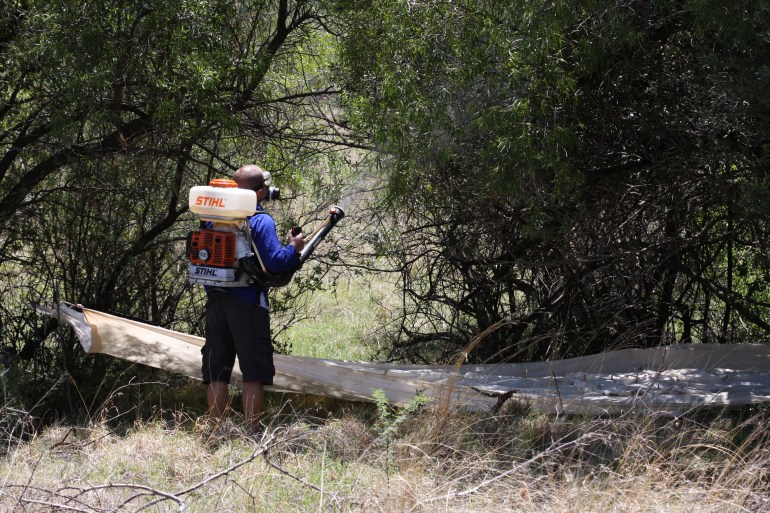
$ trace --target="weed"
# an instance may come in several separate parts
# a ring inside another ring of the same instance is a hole
[[[424,394],[420,392],[402,408],[394,408],[390,405],[387,397],[384,391],[380,389],[376,389],[371,392],[378,411],[378,421],[376,425],[376,429],[387,446],[391,444],[395,436],[400,425],[407,419],[421,410],[428,401],[428,397]]]

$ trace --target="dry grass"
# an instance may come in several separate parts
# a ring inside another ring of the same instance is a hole
[[[29,415],[8,405],[0,408],[0,512],[206,512],[498,512],[770,512],[770,408],[720,414],[694,412],[676,420],[654,415],[599,418],[556,417],[513,409],[488,416],[472,414],[423,412],[400,423],[394,432],[386,428],[397,416],[381,419],[375,406],[312,402],[312,398],[271,396],[272,423],[259,440],[243,435],[236,419],[228,436],[215,440],[203,421],[181,411],[128,412],[117,403],[109,409],[114,420],[95,419],[83,426],[53,426],[37,432]],[[311,319],[287,332],[296,354],[343,359],[365,358],[371,349],[369,330],[390,320],[393,286],[384,282],[352,279],[333,294],[322,294],[309,303]],[[141,417],[130,426],[115,424],[132,414]],[[203,391],[198,388],[187,391],[202,401]]]
[[[102,422],[79,428],[56,426],[13,444],[0,462],[0,511],[64,511],[87,512],[170,511],[209,512],[254,511],[400,511],[429,512],[502,511],[541,512],[756,512],[770,509],[769,477],[770,441],[766,410],[747,415],[691,415],[678,419],[658,417],[562,418],[514,411],[493,416],[450,414],[439,433],[431,430],[437,423],[434,413],[423,412],[399,425],[398,432],[387,444],[374,408],[349,409],[345,412],[331,413],[321,420],[297,414],[279,416],[258,440],[243,435],[234,422],[228,436],[214,440],[204,423],[175,414],[138,422],[123,431]]]

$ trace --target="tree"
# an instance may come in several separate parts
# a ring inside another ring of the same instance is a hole
[[[52,347],[40,344],[55,328],[55,320],[41,326],[27,304],[50,302],[56,289],[61,299],[200,333],[201,294],[185,284],[184,237],[195,221],[187,209],[187,189],[229,173],[246,161],[259,161],[285,186],[297,192],[310,188],[335,151],[352,140],[339,131],[327,105],[337,92],[322,71],[331,51],[323,8],[310,0],[185,1],[173,0],[84,2],[23,0],[3,2],[0,32],[0,272],[3,276],[0,315],[4,367],[18,367],[43,388],[56,361]],[[71,358],[74,340],[67,341]]]
[[[453,2],[366,2],[348,21],[343,72],[351,100],[351,126],[368,133],[380,150],[379,162],[390,182],[392,212],[399,229],[385,245],[404,286],[404,311],[391,357],[429,361],[454,360],[480,332],[485,335],[467,356],[474,361],[559,358],[625,346],[646,346],[678,342],[751,342],[770,333],[768,263],[768,110],[770,13],[766,2],[659,1]]]

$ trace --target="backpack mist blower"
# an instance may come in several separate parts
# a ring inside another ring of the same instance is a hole
[[[245,286],[257,283],[267,287],[280,287],[289,284],[296,271],[300,269],[321,241],[345,214],[339,206],[331,206],[328,217],[322,225],[307,237],[305,247],[301,250],[298,268],[280,273],[271,273],[266,270],[252,238],[247,218],[257,213],[256,193],[252,190],[238,188],[235,181],[228,179],[214,179],[206,186],[198,186],[191,188],[189,196],[189,209],[200,218],[201,224],[200,228],[188,234],[186,252],[188,258],[189,282],[220,287],[232,287]],[[279,197],[278,189],[270,188],[268,198],[275,199]],[[265,181],[269,183],[269,173],[265,172]]]

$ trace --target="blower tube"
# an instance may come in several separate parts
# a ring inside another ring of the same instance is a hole
[[[304,247],[300,254],[300,267],[314,251],[319,242],[328,234],[330,230],[336,226],[337,222],[345,216],[344,211],[338,206],[332,206],[330,209],[330,213],[329,218],[325,224],[306,242]]]
[[[337,206],[330,207],[330,215],[326,222],[316,231],[311,236],[300,253],[299,264],[295,269],[279,273],[269,273],[253,263],[250,259],[242,259],[241,263],[244,268],[243,270],[249,275],[252,280],[266,287],[281,287],[286,285],[291,282],[294,274],[298,271],[313,252],[318,244],[329,232],[345,214],[343,210]]]

